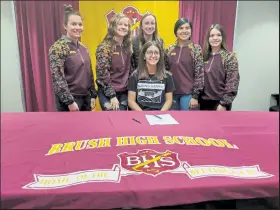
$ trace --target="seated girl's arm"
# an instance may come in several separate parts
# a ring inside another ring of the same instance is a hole
[[[128,106],[132,109],[130,110],[137,111],[142,111],[142,110],[136,102],[137,83],[137,76],[135,72],[134,72],[129,79],[128,86]]]
[[[175,90],[175,86],[173,80],[172,74],[170,72],[166,72],[167,76],[166,86],[165,91],[166,92],[165,97],[165,103],[162,108],[161,111],[166,111],[170,109],[172,105],[173,97],[173,91]]]
[[[136,102],[136,92],[132,91],[128,91],[128,104],[131,109],[131,110],[136,111],[142,111],[142,110]]]
[[[162,108],[161,111],[167,111],[171,108],[172,104],[173,96],[173,92],[169,92],[165,94],[166,101],[165,102],[165,103]]]

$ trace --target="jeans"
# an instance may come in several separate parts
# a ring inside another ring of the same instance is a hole
[[[189,110],[189,104],[192,97],[192,95],[191,94],[187,95],[178,95],[174,94],[173,97],[172,110]]]

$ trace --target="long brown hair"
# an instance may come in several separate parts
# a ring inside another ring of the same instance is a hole
[[[149,41],[145,43],[142,48],[139,57],[139,62],[137,70],[138,74],[138,79],[148,79],[149,77],[148,69],[146,64],[145,55],[149,47],[153,46],[157,47],[160,53],[160,57],[156,67],[156,72],[155,77],[160,80],[164,80],[162,79],[166,78],[166,73],[164,65],[164,53],[160,46],[158,42],[154,41]]]
[[[143,20],[147,17],[150,16],[154,17],[155,21],[155,30],[152,36],[152,41],[156,41],[160,43],[160,38],[158,34],[158,29],[156,16],[150,13],[146,13],[142,18],[140,21],[139,28],[139,35],[138,35],[140,42],[139,44],[142,45],[144,45],[146,41],[145,40],[144,36],[144,32],[142,28],[143,24]]]
[[[208,60],[210,56],[211,50],[211,46],[209,42],[210,33],[212,29],[216,29],[221,32],[222,38],[221,49],[228,51],[228,49],[226,43],[226,36],[225,32],[223,28],[220,24],[212,24],[210,28],[207,32],[205,38],[203,50],[203,57],[204,61],[208,61]]]
[[[103,41],[104,42],[108,42],[112,45],[113,49],[115,47],[114,40],[115,34],[115,30],[120,19],[125,18],[126,18],[129,20],[128,29],[128,34],[124,36],[123,43],[124,50],[127,52],[131,52],[131,23],[130,18],[125,15],[122,13],[117,13],[110,21],[107,33],[104,38]]]

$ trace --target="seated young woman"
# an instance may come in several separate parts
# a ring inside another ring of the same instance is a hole
[[[164,53],[158,42],[148,41],[143,46],[140,53],[139,57],[139,61],[137,69],[133,72],[129,80],[128,87],[128,104],[131,110],[137,111],[146,110],[157,110],[166,111],[170,109],[172,105],[172,98],[173,92],[175,88],[173,80],[171,73],[165,70],[164,63]]]

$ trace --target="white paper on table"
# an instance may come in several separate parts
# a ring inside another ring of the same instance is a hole
[[[167,125],[180,124],[169,114],[163,114],[161,115],[157,115],[158,117],[157,117],[153,115],[146,115],[146,117],[150,125]],[[161,117],[163,119],[160,119]],[[159,116],[160,118],[158,118]]]

